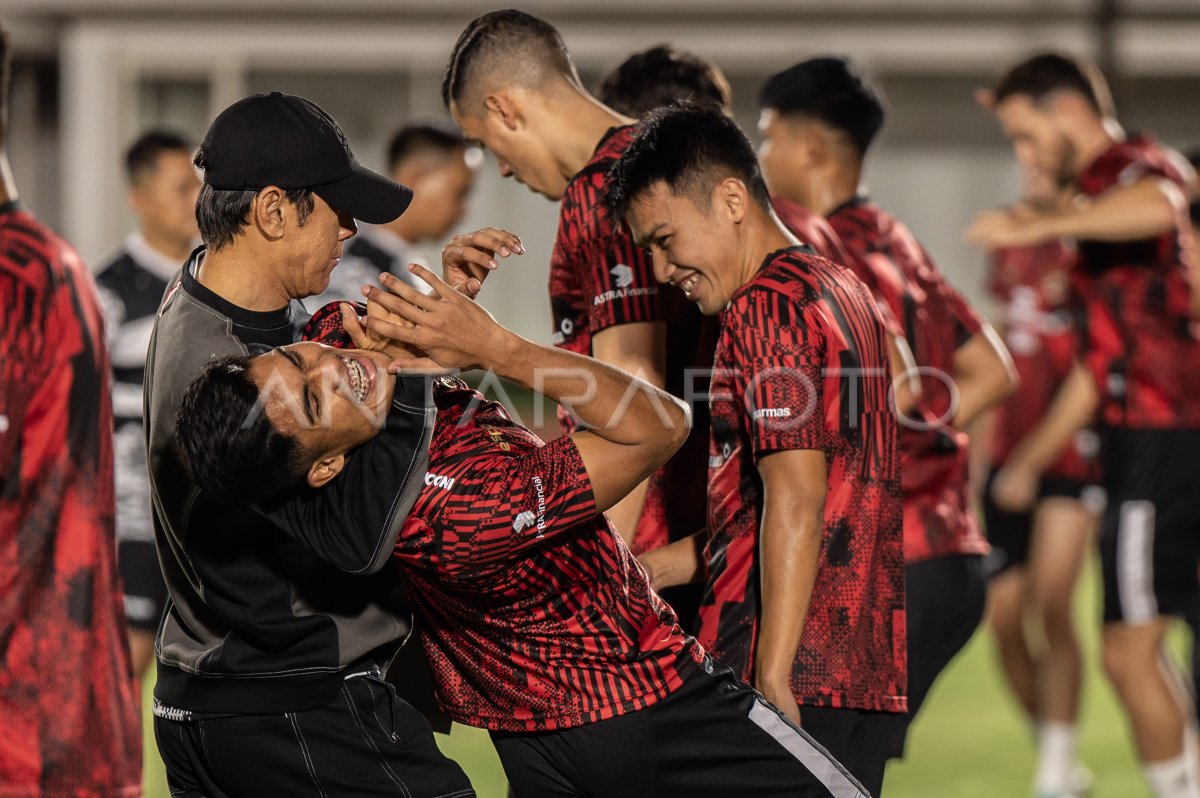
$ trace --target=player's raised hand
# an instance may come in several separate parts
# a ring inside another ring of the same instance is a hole
[[[368,299],[399,319],[368,317],[364,326],[370,335],[392,340],[425,353],[440,367],[451,369],[487,368],[491,359],[500,356],[506,342],[514,336],[499,325],[488,311],[420,265],[412,264],[409,271],[432,287],[432,293],[427,295],[389,274],[381,275],[380,280],[387,290],[371,286],[367,292]],[[402,357],[395,359],[390,368],[394,370],[415,368],[413,358]]]
[[[452,289],[472,298],[478,294],[487,275],[498,267],[497,257],[506,258],[513,254],[524,254],[524,247],[517,235],[494,227],[488,227],[473,232],[453,236],[442,249],[442,278]]]
[[[1009,210],[995,210],[978,213],[964,234],[964,239],[968,242],[989,251],[1007,247],[1031,246],[1044,242],[1048,237],[1041,224],[1042,216],[1025,209],[1015,213]]]

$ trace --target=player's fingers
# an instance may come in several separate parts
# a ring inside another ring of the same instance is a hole
[[[343,302],[339,306],[343,327],[350,337],[356,348],[369,349],[371,342],[359,320],[357,314],[349,303]]]
[[[376,303],[391,316],[397,316],[415,326],[426,316],[427,312],[406,298],[371,285],[367,290],[367,295],[370,302]],[[376,329],[370,322],[376,322],[400,325],[384,315],[368,315],[365,325],[370,332]],[[424,296],[414,290],[417,295]]]
[[[423,345],[426,341],[426,335],[419,328],[402,326],[388,321],[376,318],[368,318],[363,322],[369,333],[375,336],[391,340],[399,343],[424,349]]]
[[[451,298],[457,294],[449,285],[427,268],[417,263],[411,263],[408,270],[417,277],[429,285],[433,291],[433,295],[438,299]]]
[[[408,283],[387,272],[383,272],[378,279],[383,288],[380,293],[398,298],[409,305],[415,306],[426,311],[432,310],[438,300],[437,296],[429,296]],[[381,302],[385,308],[391,309],[392,305]],[[371,293],[370,297],[375,298],[375,293]],[[379,291],[377,286],[371,287]]]
[[[519,237],[508,231],[492,227],[487,227],[467,235],[467,240],[470,245],[484,249],[488,249],[504,257],[514,253],[519,254],[524,254],[524,247]]]
[[[453,240],[443,248],[442,257],[443,266],[472,266],[481,268],[489,271],[498,268],[498,264],[495,260],[493,250],[472,245],[465,241],[460,239],[457,243]]]

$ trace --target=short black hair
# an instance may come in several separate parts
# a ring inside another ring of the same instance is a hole
[[[819,121],[847,135],[860,154],[864,156],[885,121],[886,109],[882,93],[845,57],[822,56],[798,63],[770,77],[760,93],[760,107],[772,109],[782,115],[797,114]]]
[[[1098,69],[1082,59],[1059,52],[1043,52],[1030,57],[1010,68],[1001,76],[992,90],[995,104],[1015,95],[1025,95],[1035,103],[1040,102],[1056,92],[1069,91],[1082,96],[1096,113],[1102,116],[1113,116],[1114,110],[1111,95],[1106,82]]]
[[[663,44],[631,55],[603,79],[598,96],[600,101],[622,114],[639,119],[653,109],[680,101],[689,101],[699,104],[709,104],[727,111],[731,101],[730,85],[718,66],[694,54]]]
[[[303,483],[311,461],[297,440],[278,431],[269,420],[260,400],[260,392],[250,375],[251,355],[223,357],[208,364],[188,388],[176,417],[176,439],[184,467],[195,483],[215,500],[225,505],[242,505],[271,500]]]
[[[699,203],[702,197],[706,198],[717,182],[731,176],[739,179],[746,185],[754,201],[764,210],[770,210],[770,199],[754,149],[747,137],[732,119],[718,109],[689,103],[682,103],[655,109],[638,125],[632,141],[621,157],[611,166],[607,174],[604,204],[613,219],[624,219],[633,201],[661,180],[676,194],[689,196]]]
[[[190,155],[196,146],[178,133],[162,130],[151,130],[140,136],[126,151],[125,162],[127,178],[131,184],[135,183],[145,174],[155,168],[159,156],[165,152],[182,152]]]
[[[451,155],[466,148],[465,142],[460,133],[430,124],[411,124],[403,127],[396,132],[390,142],[387,153],[389,169],[393,171],[404,161],[415,156],[431,153],[443,156]]]
[[[216,251],[232,243],[247,224],[253,201],[258,192],[254,190],[235,190],[215,189],[205,181],[197,198],[196,209],[197,225],[203,242],[210,251]],[[295,206],[299,223],[303,225],[315,206],[314,194],[310,188],[286,189],[286,199]],[[192,163],[203,171],[206,162],[202,148],[197,153]]]
[[[4,146],[7,130],[9,89],[11,76],[11,55],[7,30],[0,24],[0,147]]]
[[[470,22],[460,35],[450,56],[444,76],[442,88],[443,103],[448,110],[452,103],[461,105],[468,88],[476,84],[484,74],[501,74],[504,79],[520,77],[519,73],[538,74],[548,69],[578,79],[575,70],[560,34],[553,25],[537,17],[515,9],[505,9],[485,14]]]

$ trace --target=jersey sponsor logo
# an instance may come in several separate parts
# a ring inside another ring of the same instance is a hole
[[[609,271],[614,277],[616,288],[621,289],[629,288],[633,283],[633,271],[631,267],[625,264],[618,264]]]
[[[438,475],[431,472],[426,472],[424,479],[424,485],[448,491],[453,489],[455,483],[455,479],[442,475]]]
[[[754,411],[752,415],[755,420],[763,419],[764,418],[771,419],[790,418],[792,413],[790,408],[763,408]]]
[[[516,516],[512,527],[514,532],[521,532],[531,527],[536,523],[537,517],[533,511],[524,511]]]
[[[593,306],[598,306],[622,299],[656,295],[658,292],[658,287],[650,287],[626,288],[606,291],[600,294],[596,295],[593,301]]]

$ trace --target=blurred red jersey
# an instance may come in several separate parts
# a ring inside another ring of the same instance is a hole
[[[91,275],[72,248],[12,202],[0,207],[0,424],[0,795],[86,797],[141,796],[142,737],[128,650],[121,591],[115,565],[112,417],[109,368],[98,301]]]

